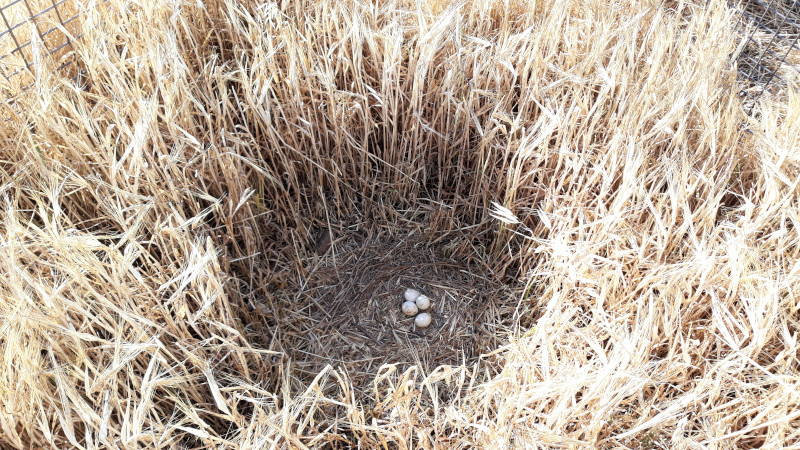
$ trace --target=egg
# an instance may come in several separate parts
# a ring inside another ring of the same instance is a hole
[[[420,295],[416,298],[415,302],[418,309],[422,311],[426,310],[430,307],[431,303],[430,299],[426,296],[424,295]]]
[[[431,323],[432,322],[432,318],[430,314],[426,313],[420,313],[415,319],[415,325],[420,328],[424,328],[428,327]]]
[[[416,304],[412,301],[407,301],[402,304],[402,311],[405,315],[410,316],[417,314],[418,310],[418,308]]]
[[[420,294],[418,290],[412,289],[407,289],[404,294],[405,300],[408,301],[415,301]]]

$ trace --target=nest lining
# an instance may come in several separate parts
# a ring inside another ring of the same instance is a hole
[[[428,372],[441,365],[472,364],[482,353],[496,349],[506,334],[517,328],[517,290],[492,279],[484,269],[442,256],[442,249],[417,241],[371,239],[367,241],[356,234],[342,238],[319,259],[307,261],[308,275],[300,286],[290,287],[277,298],[284,305],[281,323],[284,347],[293,361],[294,375],[305,381],[312,380],[327,364],[344,371],[355,385],[367,386],[383,364],[417,365]],[[424,329],[414,326],[414,317],[402,314],[403,291],[407,288],[415,288],[431,298],[432,325]]]

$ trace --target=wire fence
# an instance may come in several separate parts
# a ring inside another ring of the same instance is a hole
[[[52,58],[57,64],[55,71],[65,71],[73,78],[78,77],[76,59],[73,43],[83,35],[80,31],[80,14],[78,6],[73,0],[11,0],[0,8],[0,61],[0,75],[7,80],[20,79],[20,86],[23,91],[31,87],[33,83],[35,65],[38,59],[45,57]]]
[[[800,81],[800,6],[800,0],[746,0],[736,4],[729,2],[729,6],[741,13],[735,30],[744,38],[741,50],[736,59],[740,78],[744,86],[739,95],[747,98],[751,112],[756,100],[766,92],[776,94],[791,85],[790,81]]]

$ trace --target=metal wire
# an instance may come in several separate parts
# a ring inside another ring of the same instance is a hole
[[[800,0],[743,0],[736,4],[728,2],[729,6],[740,12],[740,19],[736,30],[744,36],[741,52],[736,56],[740,77],[745,83],[740,95],[749,99],[749,110],[752,111],[755,101],[766,92],[775,93],[788,86],[787,75],[793,75],[795,79],[800,72],[800,46],[797,41],[800,36]],[[790,54],[795,62],[790,61]]]
[[[13,0],[0,7],[0,43],[7,39],[14,45],[10,50],[4,50],[6,54],[0,54],[0,75],[9,80],[27,71],[34,73],[34,62],[29,48],[34,40],[38,40],[46,55],[51,56],[67,47],[74,51],[73,40],[81,36],[71,36],[72,32],[76,30],[77,20],[80,14],[65,14],[68,0],[49,0],[49,4],[44,4],[35,9],[29,0]],[[24,19],[12,24],[13,14],[9,15],[9,9],[16,5],[24,10],[17,10],[18,14],[24,11]],[[66,54],[65,59],[56,70],[61,70],[73,63],[77,57],[74,52]],[[27,24],[33,25],[31,29],[31,36],[27,37],[22,27]],[[18,56],[23,64],[9,64],[12,55]],[[50,13],[46,22],[44,15]]]

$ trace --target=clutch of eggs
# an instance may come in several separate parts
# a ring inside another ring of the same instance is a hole
[[[416,316],[414,320],[415,325],[419,328],[426,328],[431,324],[432,318],[429,313],[423,312],[417,315],[418,312],[428,310],[432,304],[430,298],[422,294],[417,290],[409,288],[404,293],[404,297],[405,301],[402,305],[401,309],[404,314],[408,316]]]

